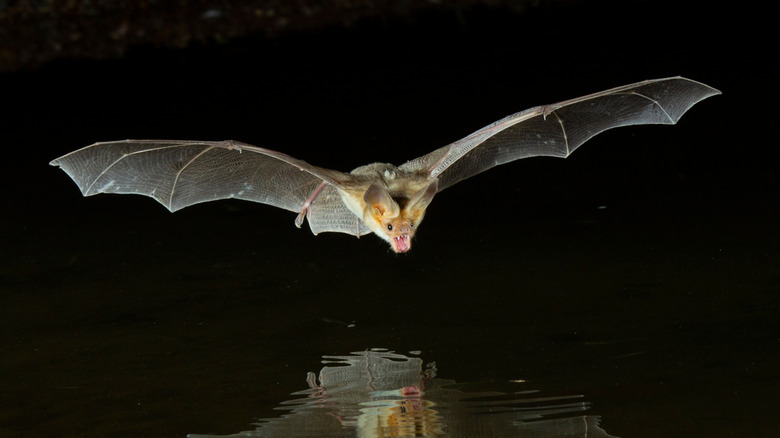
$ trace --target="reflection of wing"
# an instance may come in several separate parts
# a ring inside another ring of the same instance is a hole
[[[462,139],[401,166],[404,170],[426,170],[430,176],[439,178],[439,191],[443,189],[495,166],[523,158],[538,156],[566,157],[590,138],[606,130],[621,126],[645,124],[675,124],[688,109],[701,100],[721,92],[701,83],[680,77],[663,79],[650,80],[615,88],[559,103],[532,108],[501,119]]]
[[[77,184],[85,197],[100,193],[140,194],[152,197],[172,212],[194,204],[221,199],[234,198],[262,203],[300,213],[307,207],[307,202],[315,195],[309,206],[308,219],[313,232],[334,231],[357,235],[365,234],[369,232],[344,205],[337,190],[349,176],[343,173],[314,166],[281,153],[233,141],[218,141],[125,140],[121,141],[96,143],[54,160],[50,164],[60,166]]]
[[[374,349],[358,352],[354,352],[348,356],[323,356],[323,363],[329,364],[319,372],[319,386],[326,388],[329,394],[354,391],[358,392],[389,390],[398,389],[409,386],[420,385],[423,377],[423,360],[418,357],[411,357],[380,349]]]

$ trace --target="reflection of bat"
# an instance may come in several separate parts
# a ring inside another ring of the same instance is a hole
[[[285,401],[275,408],[285,414],[258,421],[254,430],[228,435],[187,434],[187,438],[229,438],[310,436],[331,437],[440,437],[453,436],[477,438],[494,437],[559,438],[615,438],[600,427],[600,417],[586,414],[591,405],[580,395],[547,395],[517,381],[461,382],[437,377],[437,369],[434,362],[425,363],[415,352],[409,356],[380,348],[371,348],[344,355],[321,357],[323,366],[318,376],[310,371],[307,376],[308,390],[293,392],[294,399]]]
[[[614,127],[642,124],[674,124],[694,103],[721,92],[703,84],[679,76],[631,84],[555,104],[536,107],[509,116],[493,123],[460,140],[399,166],[377,163],[359,167],[348,173],[317,167],[282,153],[234,141],[197,141],[131,140],[96,143],[54,160],[49,164],[61,167],[78,185],[85,196],[101,193],[132,193],[151,196],[172,211],[197,203],[228,198],[237,198],[271,205],[299,213],[295,223],[299,228],[306,216],[313,234],[326,231],[341,232],[358,236],[373,232],[391,244],[395,252],[408,252],[414,234],[435,194],[454,184],[495,166],[526,157],[541,156],[565,157],[594,135]]]

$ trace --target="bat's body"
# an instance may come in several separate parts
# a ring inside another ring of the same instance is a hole
[[[349,211],[362,221],[368,229],[390,243],[396,252],[404,252],[410,249],[411,241],[415,228],[422,220],[427,207],[437,192],[438,182],[436,178],[428,178],[426,174],[417,170],[402,170],[390,164],[376,163],[357,168],[350,173],[351,178],[346,189],[340,189],[339,193],[342,201]]]
[[[411,240],[435,194],[454,184],[500,164],[533,156],[565,157],[594,135],[614,127],[641,124],[674,124],[693,104],[720,92],[706,85],[679,77],[640,82],[551,105],[536,107],[506,117],[458,141],[397,167],[391,164],[375,163],[360,167],[348,173],[316,167],[282,153],[234,141],[195,141],[131,140],[97,143],[53,160],[50,164],[62,167],[75,181],[85,196],[101,193],[135,193],[153,197],[172,211],[197,203],[228,198],[238,198],[271,205],[299,213],[295,223],[299,228],[306,217],[314,234],[327,231],[340,232],[359,236],[373,232],[391,244],[394,251],[405,252],[411,248]]]

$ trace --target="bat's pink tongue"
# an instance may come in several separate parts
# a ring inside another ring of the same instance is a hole
[[[410,248],[410,239],[408,235],[404,234],[393,239],[393,244],[395,252],[407,252]]]

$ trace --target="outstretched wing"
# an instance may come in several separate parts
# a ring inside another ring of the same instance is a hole
[[[404,170],[425,172],[439,179],[439,191],[495,166],[519,159],[537,156],[566,157],[592,137],[606,130],[622,126],[644,124],[675,124],[684,113],[696,103],[721,92],[704,84],[681,77],[673,77],[646,81],[615,88],[559,103],[531,108],[497,121],[460,140],[400,166]]]
[[[101,193],[140,194],[154,198],[172,212],[197,203],[229,198],[235,198],[262,203],[300,213],[308,213],[308,220],[313,233],[332,231],[358,235],[368,232],[354,215],[347,210],[340,198],[338,190],[349,176],[343,173],[314,166],[284,154],[234,141],[214,141],[126,140],[96,143],[53,160],[50,164],[61,167],[76,183],[85,197]]]

